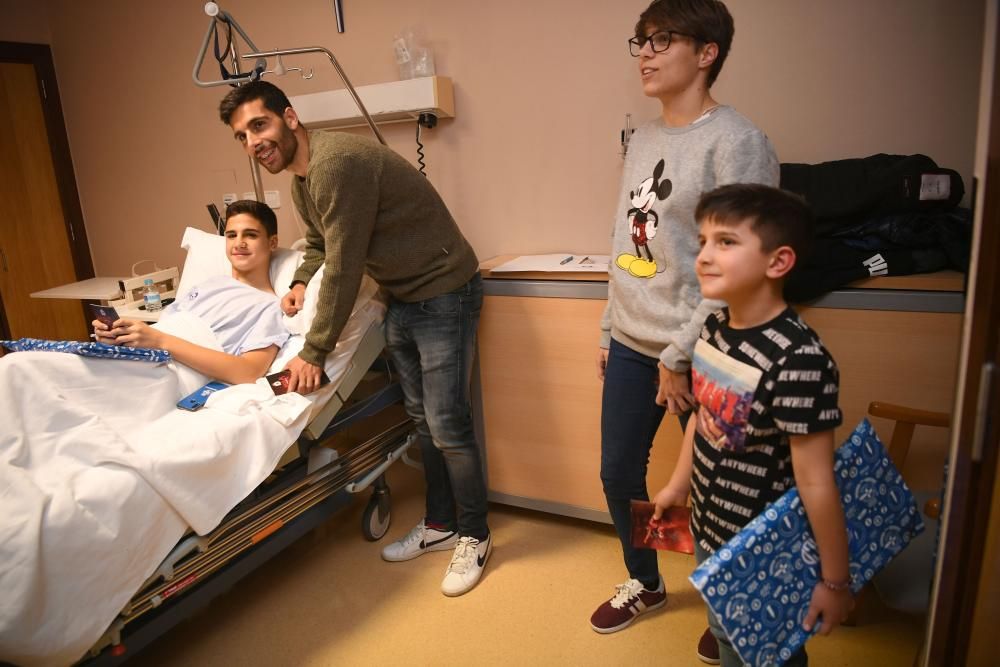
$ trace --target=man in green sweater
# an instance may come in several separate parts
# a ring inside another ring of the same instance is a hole
[[[453,597],[469,591],[479,580],[493,544],[487,524],[486,484],[472,423],[469,389],[482,294],[478,260],[437,192],[423,175],[398,154],[376,142],[345,133],[307,132],[284,93],[269,82],[255,81],[234,89],[220,102],[220,116],[251,156],[272,174],[291,171],[293,201],[307,228],[305,257],[281,306],[291,316],[303,306],[306,282],[323,265],[316,315],[301,353],[286,366],[292,372],[288,389],[305,394],[318,388],[325,356],[333,350],[353,308],[363,275],[366,271],[391,297],[386,318],[387,347],[396,365],[408,413],[416,424],[427,485],[425,517],[406,536],[381,550],[385,561],[406,561],[429,551],[455,550],[442,584],[442,593]]]

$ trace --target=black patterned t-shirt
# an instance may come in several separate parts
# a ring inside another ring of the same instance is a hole
[[[838,403],[839,374],[835,362],[816,335],[790,307],[763,326],[735,330],[728,325],[728,308],[709,315],[695,348],[692,369],[692,389],[698,404],[692,471],[692,530],[701,547],[712,553],[794,484],[789,437],[831,430],[843,422]]]

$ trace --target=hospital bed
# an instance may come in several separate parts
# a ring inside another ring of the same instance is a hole
[[[339,456],[333,448],[334,458],[311,471],[310,461],[325,458],[315,454],[325,441],[364,418],[403,400],[398,385],[390,384],[378,388],[357,402],[349,398],[359,382],[377,367],[384,342],[379,325],[371,327],[354,354],[354,364],[325,406],[285,455],[275,474],[230,512],[216,529],[204,536],[189,532],[157,569],[140,591],[133,597],[81,663],[87,665],[115,665],[133,657],[135,653],[225,591],[348,504],[356,494],[373,489],[362,516],[361,527],[364,537],[372,542],[384,536],[390,522],[389,489],[383,474],[391,464],[406,455],[412,424],[407,420],[396,423]],[[320,431],[329,415],[336,416]]]
[[[384,305],[376,299],[374,285],[366,283],[339,346],[328,358],[326,370],[332,382],[307,398],[294,394],[274,398],[263,379],[256,385],[238,385],[212,395],[205,409],[191,414],[177,409],[159,420],[166,431],[151,447],[169,462],[155,461],[140,476],[153,479],[154,490],[144,496],[130,485],[119,502],[121,516],[101,517],[96,533],[114,522],[122,526],[108,541],[107,571],[90,562],[88,579],[102,580],[109,596],[98,595],[94,585],[67,580],[48,581],[43,588],[74,587],[48,606],[74,623],[91,623],[70,633],[58,619],[43,619],[50,627],[37,633],[37,655],[17,654],[19,664],[65,664],[83,655],[83,665],[111,665],[124,661],[352,501],[356,494],[373,489],[362,519],[362,532],[369,541],[382,538],[389,525],[389,491],[383,473],[405,454],[411,442],[412,424],[399,412],[385,409],[402,401],[401,391],[391,378],[391,368],[382,354]],[[177,293],[182,294],[199,279],[228,268],[220,237],[189,229],[182,244],[189,252]],[[353,446],[332,448],[344,430],[364,421],[379,421],[378,433]],[[180,434],[193,423],[209,432],[194,448],[234,438],[239,444],[220,445],[220,453],[197,454]],[[295,252],[283,251],[272,264],[272,284],[287,285],[300,257]],[[68,561],[86,556],[93,546],[78,536],[79,548],[62,548]],[[271,370],[279,369],[302,345],[284,345]],[[46,577],[75,570],[72,562],[64,566],[39,568]],[[113,618],[99,618],[110,597],[125,600],[114,607]],[[129,551],[129,568],[115,568],[122,550]],[[131,583],[118,584],[119,569],[130,569]],[[318,290],[319,277],[308,285],[306,303]],[[37,632],[38,620],[24,619],[26,633]],[[243,500],[236,495],[249,480],[255,484]],[[149,514],[148,525],[139,526],[135,515]],[[230,474],[241,481],[232,485],[221,476]],[[152,433],[129,441],[149,442]],[[199,478],[205,488],[188,483]],[[96,502],[83,500],[90,510]]]
[[[372,327],[355,353],[355,366],[326,405],[346,405],[336,416],[313,440],[306,432],[321,427],[325,417],[318,416],[288,452],[275,474],[230,512],[216,530],[204,536],[189,532],[134,597],[91,650],[86,665],[117,665],[217,596],[352,501],[354,495],[373,488],[362,517],[361,527],[364,538],[374,541],[384,536],[390,521],[389,490],[383,474],[391,464],[405,455],[411,430],[408,420],[391,426],[312,471],[309,453],[340,431],[402,399],[398,385],[382,386],[358,402],[349,403],[341,394],[349,395],[363,376],[370,375],[369,362],[376,366],[384,341],[378,327]]]

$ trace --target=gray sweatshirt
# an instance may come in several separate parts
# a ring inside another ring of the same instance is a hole
[[[761,183],[777,187],[779,180],[779,163],[770,141],[752,122],[728,106],[718,106],[687,127],[670,128],[660,118],[639,127],[631,138],[624,168],[622,191],[613,225],[608,302],[602,318],[601,347],[608,347],[611,337],[639,353],[659,359],[669,370],[688,371],[695,342],[708,315],[722,306],[721,302],[702,300],[695,272],[695,260],[699,250],[694,210],[702,194],[724,184],[739,182]]]

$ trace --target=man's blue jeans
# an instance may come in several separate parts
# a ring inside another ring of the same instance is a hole
[[[665,408],[655,403],[659,373],[656,359],[639,353],[612,338],[603,383],[601,424],[601,478],[610,514],[621,542],[629,577],[639,580],[647,590],[658,588],[659,578],[656,550],[632,547],[630,525],[630,499],[649,500],[646,479],[649,457],[654,437],[665,413]],[[683,430],[690,413],[679,416]]]
[[[477,273],[469,282],[457,290],[419,302],[407,303],[392,299],[386,317],[387,348],[395,364],[404,395],[406,411],[415,423],[426,481],[426,520],[458,530],[460,535],[483,539],[488,536],[486,482],[471,415],[470,385],[477,330],[483,298],[481,276]]]

